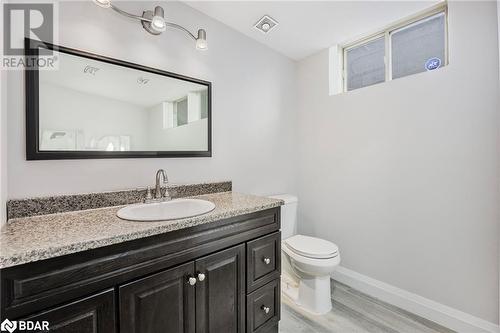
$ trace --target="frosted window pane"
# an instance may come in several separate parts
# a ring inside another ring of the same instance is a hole
[[[188,105],[187,98],[177,102],[177,126],[187,125],[188,121]]]
[[[428,70],[426,67],[426,62],[430,68],[438,68],[445,65],[445,17],[444,13],[440,13],[395,31],[391,35],[392,61],[392,78],[398,78]],[[435,59],[440,59],[437,63]],[[430,64],[434,60],[434,65]]]
[[[347,90],[349,91],[385,81],[385,64],[384,60],[385,52],[385,41],[383,37],[374,40],[353,48],[346,51],[347,81]]]

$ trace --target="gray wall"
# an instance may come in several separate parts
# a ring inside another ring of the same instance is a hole
[[[7,91],[7,78],[6,71],[0,71],[0,226],[6,222],[6,212],[7,190],[8,177],[7,172],[7,103],[6,99]],[[0,6],[0,17],[3,17],[3,6]]]
[[[328,96],[328,52],[324,51],[299,63],[298,77],[299,87],[299,226],[301,232],[326,238],[338,244],[342,255],[342,265],[357,272],[498,324],[498,273],[499,164],[498,135],[499,120],[498,40],[496,34],[497,11],[495,2],[449,2],[450,65],[434,72],[420,74],[334,96]]]
[[[500,0],[496,0],[497,10],[497,25],[499,48],[499,56],[500,54]],[[499,263],[499,270],[500,268],[500,226],[499,228],[499,235],[498,233],[499,244],[498,248],[499,252],[499,257],[498,255]],[[500,79],[500,56],[499,58],[499,81]],[[499,294],[500,292],[500,271],[499,273]],[[500,321],[500,303],[499,305],[499,323]],[[499,106],[500,104],[500,94],[499,96]],[[499,304],[500,302],[500,293],[499,295]]]
[[[7,170],[7,102],[5,97],[7,94],[7,79],[5,73],[0,73],[0,226],[6,222],[6,212],[7,190],[8,179]],[[0,11],[0,15],[3,15],[1,9]]]
[[[15,198],[54,194],[110,190],[143,186],[153,183],[156,169],[165,167],[172,182],[187,182],[223,179],[233,179],[235,190],[251,193],[295,192],[296,169],[292,163],[296,149],[295,138],[295,86],[296,70],[294,62],[245,36],[179,2],[162,2],[169,20],[185,25],[192,31],[202,27],[208,32],[209,50],[201,53],[195,49],[194,42],[178,31],[170,30],[158,37],[147,34],[138,22],[120,16],[112,11],[99,8],[90,1],[60,3],[59,12],[60,45],[67,46],[207,80],[213,81],[213,158],[172,159],[128,159],[60,161],[25,161],[24,116],[24,93],[23,72],[8,72],[8,137],[10,144],[8,150],[8,198]],[[147,8],[153,8],[155,3],[140,2],[120,2],[122,8],[138,13]]]

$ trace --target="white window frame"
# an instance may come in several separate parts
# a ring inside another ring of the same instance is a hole
[[[393,80],[392,75],[392,61],[391,56],[392,52],[391,43],[391,34],[399,29],[410,26],[415,23],[440,13],[444,13],[445,20],[444,27],[445,31],[444,35],[445,39],[445,58],[443,67],[449,65],[448,44],[448,7],[446,2],[443,2],[424,11],[398,22],[367,36],[350,43],[346,43],[340,48],[342,60],[342,69],[341,73],[342,77],[342,91],[347,93],[347,51],[377,39],[381,38],[385,38],[385,54],[384,58],[385,70],[385,82]]]

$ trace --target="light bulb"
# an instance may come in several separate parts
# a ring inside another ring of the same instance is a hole
[[[198,36],[196,40],[196,48],[199,50],[204,50],[208,49],[208,45],[206,37],[206,31],[203,29],[199,29],[198,32]]]
[[[208,47],[207,41],[206,40],[198,39],[196,41],[196,48],[199,50],[206,50]]]
[[[164,18],[163,18],[159,16],[155,16],[152,18],[151,25],[151,26],[155,31],[162,32],[166,30],[166,26]]]
[[[263,24],[262,24],[261,28],[263,29],[261,30],[267,31],[269,30],[271,26],[270,25],[269,23],[265,23]]]
[[[156,6],[154,10],[154,14],[151,20],[151,28],[156,31],[158,32],[162,32],[166,30],[166,23],[164,17],[164,11],[162,7],[158,6]]]
[[[110,8],[111,6],[111,1],[109,0],[93,0],[94,3],[99,6],[103,8]]]

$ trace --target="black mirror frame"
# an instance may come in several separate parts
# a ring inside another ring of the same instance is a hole
[[[26,129],[26,160],[33,160],[87,159],[130,158],[171,158],[194,157],[212,157],[212,91],[211,82],[198,79],[129,62],[120,60],[83,51],[60,46],[27,38],[25,38],[25,58],[38,58],[40,47],[73,55],[148,72],[207,86],[208,106],[207,114],[208,120],[208,151],[118,151],[114,152],[102,151],[39,151],[39,74],[38,69],[25,67]]]

